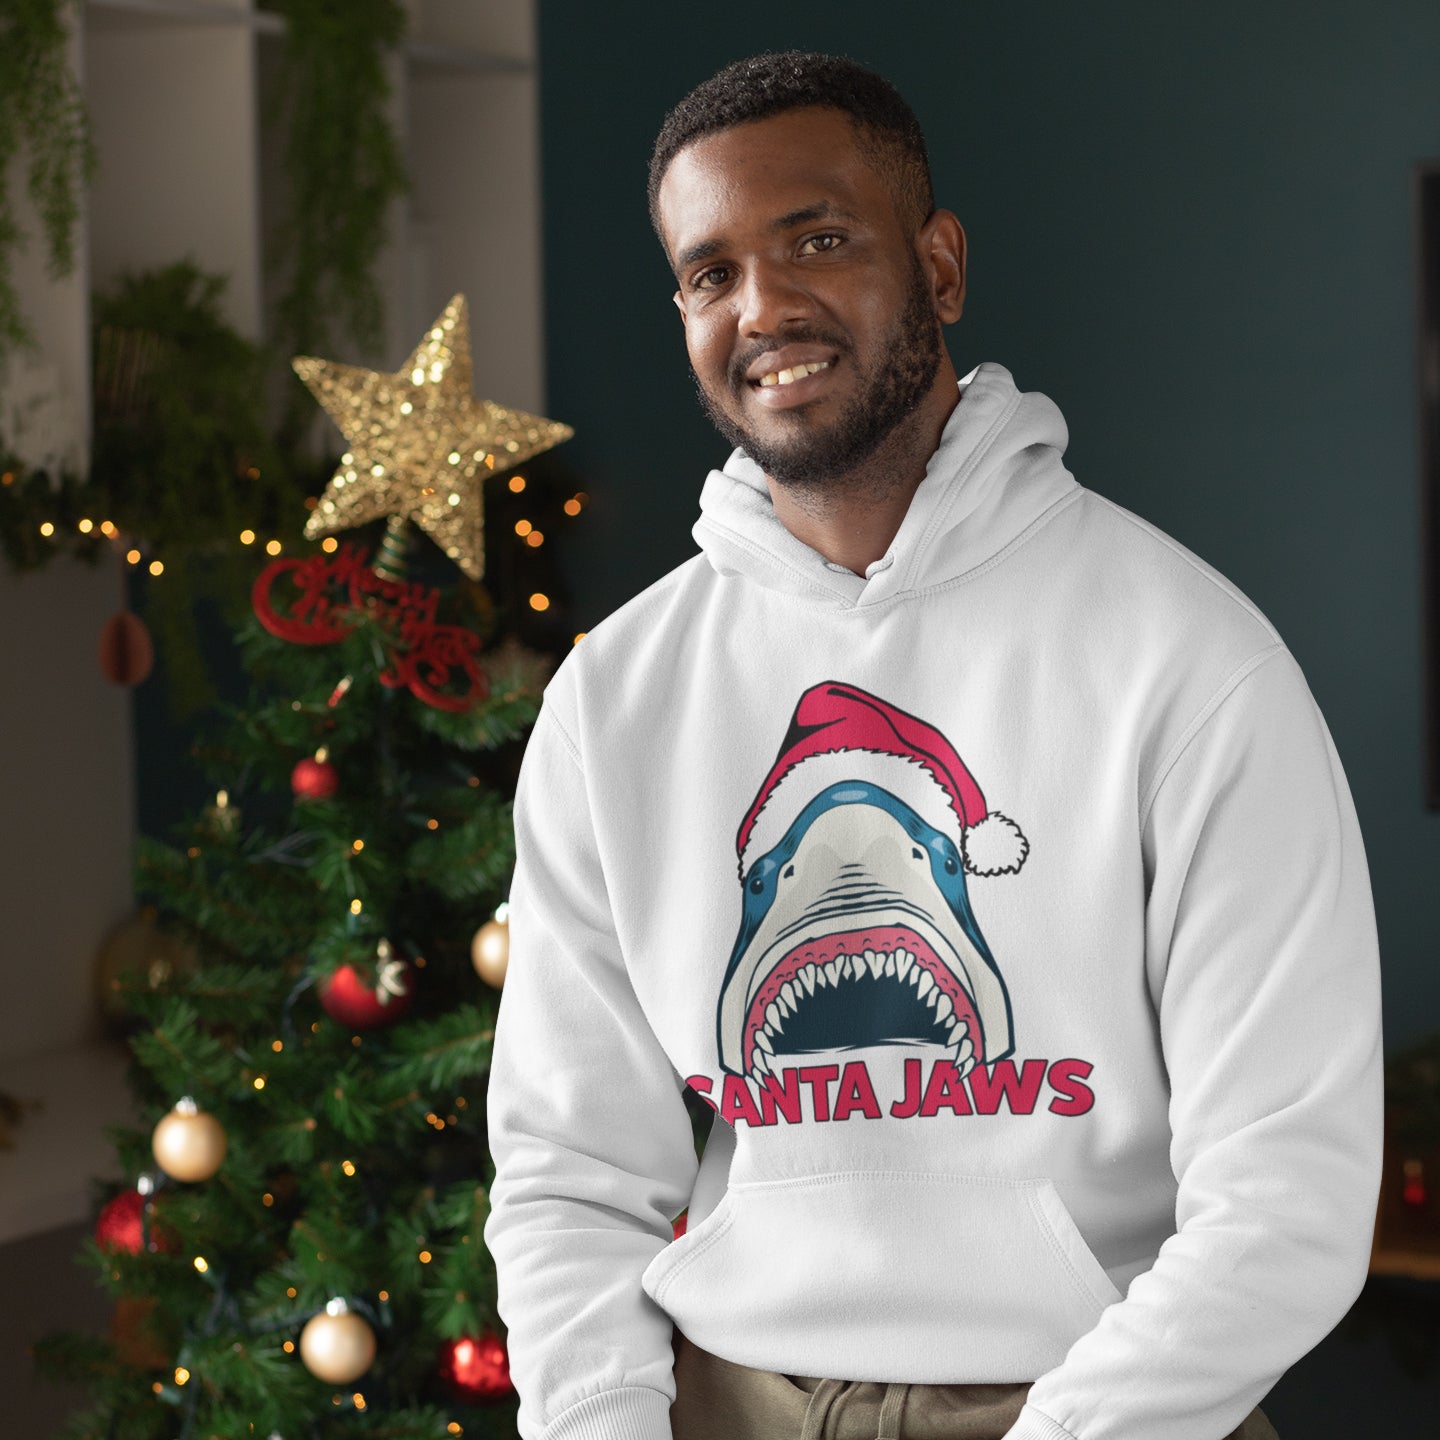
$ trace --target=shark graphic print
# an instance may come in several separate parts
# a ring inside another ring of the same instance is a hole
[[[816,1056],[880,1046],[921,1047],[948,1060],[957,1080],[1014,1052],[1010,994],[971,904],[965,876],[1015,873],[1030,850],[1016,823],[987,808],[983,794],[950,741],[934,726],[855,686],[833,681],[814,685],[801,696],[774,764],[739,827],[737,845],[743,900],[740,926],[721,989],[717,1017],[719,1054],[723,1070],[765,1088],[766,1077]]]

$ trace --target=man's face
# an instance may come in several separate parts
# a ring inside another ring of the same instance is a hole
[[[851,119],[842,111],[817,107],[792,111],[703,137],[676,154],[658,195],[661,226],[679,286],[675,298],[684,320],[688,353],[703,405],[724,436],[747,452],[774,481],[803,489],[833,486],[864,462],[916,408],[935,382],[943,351],[931,272],[922,261],[924,236],[911,235],[897,213],[892,190],[860,145]]]

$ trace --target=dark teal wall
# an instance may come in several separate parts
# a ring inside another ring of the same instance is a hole
[[[967,311],[948,338],[959,371],[992,359],[1059,403],[1072,430],[1067,462],[1082,483],[1149,518],[1229,576],[1271,617],[1305,669],[1348,772],[1367,841],[1384,958],[1387,1047],[1440,1029],[1440,818],[1422,810],[1412,166],[1440,156],[1440,7],[1428,0],[1381,4],[1151,3],[874,4],[874,0],[763,8],[541,0],[542,118],[550,413],[577,428],[567,454],[595,500],[570,548],[576,628],[584,628],[694,551],[689,534],[704,473],[726,450],[694,403],[668,271],[648,228],[643,191],[649,146],[667,108],[693,84],[743,53],[794,46],[844,52],[884,72],[912,102],[928,134],[939,201],[958,213],[971,243]]]

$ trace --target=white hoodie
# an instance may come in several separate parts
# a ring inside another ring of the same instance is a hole
[[[760,470],[739,451],[705,482],[696,555],[595,628],[559,667],[526,752],[517,795],[510,962],[490,1074],[491,1213],[487,1223],[525,1440],[669,1440],[673,1323],[698,1345],[737,1364],[789,1374],[908,1383],[1035,1381],[1009,1440],[1219,1440],[1339,1321],[1364,1283],[1381,1165],[1382,1099],[1378,952],[1363,845],[1339,759],[1297,664],[1259,611],[1217,573],[1155,528],[1077,484],[1061,462],[1068,431],[1056,406],[989,362],[973,371],[890,550],[861,577],[828,563],[778,523]],[[699,1171],[681,1090],[687,1082],[720,1110]]]

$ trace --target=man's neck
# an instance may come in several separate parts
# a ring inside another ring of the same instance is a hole
[[[864,577],[869,566],[884,556],[899,529],[948,420],[960,398],[957,378],[948,361],[921,406],[856,470],[837,478],[838,484],[824,491],[792,489],[766,476],[776,516],[793,535],[828,560]]]

